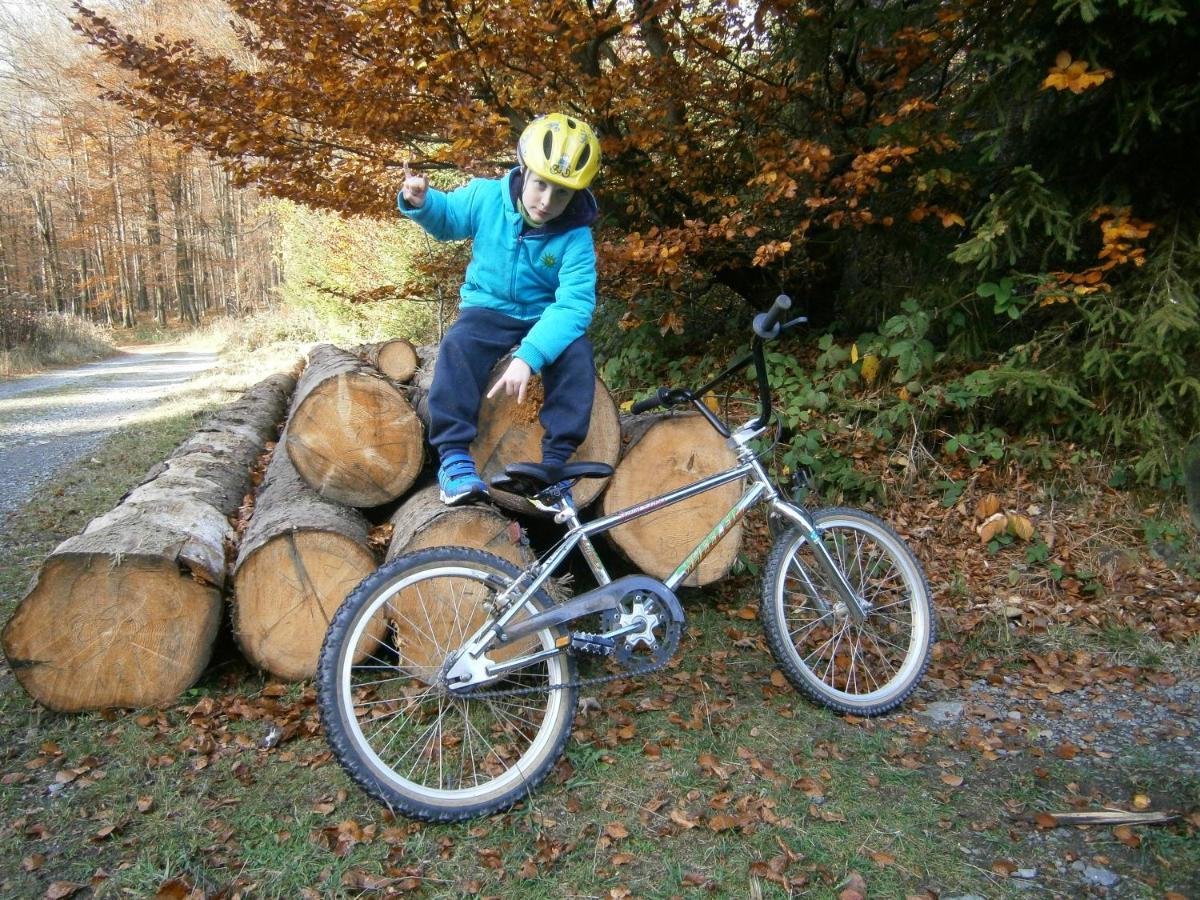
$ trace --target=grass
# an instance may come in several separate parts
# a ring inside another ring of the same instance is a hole
[[[755,626],[729,614],[755,596],[754,580],[743,574],[716,590],[688,595],[690,629],[675,663],[652,680],[584,689],[601,707],[582,714],[564,759],[544,787],[524,805],[482,821],[431,827],[395,818],[363,796],[332,761],[324,743],[310,685],[280,685],[251,670],[225,644],[201,681],[168,709],[61,715],[41,710],[22,693],[7,668],[0,670],[0,896],[39,897],[57,880],[89,886],[77,896],[149,896],[174,879],[207,892],[271,897],[344,896],[418,890],[424,898],[480,893],[504,897],[623,896],[834,896],[853,871],[861,874],[873,896],[941,895],[1026,896],[1019,884],[990,870],[994,858],[1050,865],[1035,830],[1010,816],[1009,809],[1038,810],[1086,791],[1083,765],[1017,753],[989,763],[950,734],[930,731],[910,710],[872,722],[834,716],[771,682],[773,665]],[[0,612],[6,620],[47,551],[113,504],[193,429],[203,413],[253,378],[215,374],[157,418],[118,433],[87,461],[56,479],[8,521],[0,556]],[[1200,868],[1198,841],[1186,829],[1145,829],[1141,848],[1125,848],[1097,830],[1054,829],[1056,853],[1105,853],[1156,879],[1156,885],[1126,879],[1121,896],[1161,896],[1165,887],[1187,892]],[[1136,787],[1159,796],[1196,796],[1196,778],[1161,769],[1150,747],[1089,797],[1112,802]],[[1140,654],[1141,645],[1115,630],[1092,635],[1073,630],[1044,639]],[[999,623],[980,629],[1013,655],[1025,642]],[[284,740],[266,750],[262,741],[273,723],[284,729]],[[957,789],[942,779],[947,773],[964,776]],[[1043,879],[1037,886],[1053,894],[1059,883]]]
[[[88,321],[70,316],[49,315],[38,318],[21,344],[10,349],[0,350],[0,376],[39,371],[51,366],[66,365],[103,358],[116,352],[111,332]]]

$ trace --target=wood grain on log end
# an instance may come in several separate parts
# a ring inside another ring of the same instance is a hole
[[[30,591],[3,632],[3,648],[16,678],[30,695],[50,709],[67,712],[114,707],[154,706],[171,702],[196,681],[208,663],[221,618],[222,598],[218,589],[181,571],[178,565],[164,558],[128,555],[60,553],[49,558]]]
[[[504,467],[513,462],[539,462],[542,457],[541,445],[544,431],[538,418],[541,406],[541,385],[539,379],[532,383],[532,389],[524,404],[518,404],[515,397],[501,395],[484,401],[480,412],[477,437],[469,448],[485,482],[504,473]],[[615,466],[620,456],[620,422],[616,406],[604,383],[597,378],[588,435],[570,460],[600,462]],[[573,494],[577,508],[586,508],[604,489],[608,479],[584,479],[575,486]],[[532,510],[525,498],[494,490],[490,493],[496,504],[511,511],[527,513]]]
[[[736,458],[721,436],[697,414],[669,415],[646,419],[634,425],[635,433],[601,503],[602,514],[608,515],[674,489],[690,484],[734,466]],[[647,574],[664,580],[731,508],[745,489],[741,480],[714,489],[611,530],[608,535],[622,553]],[[713,583],[727,574],[740,551],[742,530],[740,522],[716,545],[708,556],[683,584],[695,586]]]
[[[370,507],[393,501],[411,487],[424,463],[423,427],[409,402],[395,385],[375,375],[351,371],[334,375],[312,389],[293,411],[288,426],[287,451],[301,477],[325,498],[356,507]]]
[[[236,638],[249,661],[283,679],[298,680],[313,676],[323,638],[334,612],[354,587],[375,569],[375,560],[369,549],[357,541],[329,531],[295,531],[274,536],[239,564],[236,577],[237,602],[235,612]]]

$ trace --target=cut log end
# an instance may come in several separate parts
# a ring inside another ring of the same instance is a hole
[[[368,358],[383,374],[398,382],[405,383],[411,380],[418,369],[419,363],[417,352],[411,343],[403,339],[394,339],[378,344]]]
[[[355,541],[333,532],[305,531],[283,534],[271,539],[241,563],[236,575],[235,635],[245,655],[252,663],[285,680],[299,680],[314,675],[319,653],[331,616],[354,587],[375,569],[375,560],[368,549]]]
[[[222,600],[218,589],[195,579],[165,559],[127,555],[118,558],[107,554],[62,554],[51,557],[3,633],[4,649],[17,680],[30,695],[50,709],[66,712],[115,707],[133,708],[169,703],[197,680],[208,662],[221,617]]]
[[[325,381],[305,397],[289,421],[287,451],[301,477],[325,498],[356,507],[371,507],[392,501],[405,492],[414,482],[424,462],[423,429],[411,406],[396,387],[379,377],[347,372]]]
[[[486,483],[502,474],[508,464],[516,462],[537,462],[541,460],[544,431],[538,419],[542,398],[540,379],[531,384],[531,394],[523,404],[518,404],[515,397],[500,395],[484,402],[481,408],[477,437],[469,448]],[[615,466],[620,455],[620,423],[615,404],[605,385],[597,378],[589,432],[570,461],[600,462]],[[589,505],[605,488],[607,479],[584,479],[572,490],[576,506],[581,509]],[[511,511],[527,513],[532,509],[525,498],[499,491],[492,491],[492,499],[500,506]]]
[[[654,421],[627,450],[601,503],[604,516],[696,481],[730,468],[737,461],[723,439],[699,416],[671,416]],[[609,537],[634,564],[654,578],[665,579],[734,505],[744,489],[741,481],[724,485],[611,530]],[[701,586],[720,580],[729,572],[741,548],[741,523],[733,527],[683,583],[689,586]]]

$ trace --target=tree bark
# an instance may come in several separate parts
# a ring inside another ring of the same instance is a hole
[[[543,430],[538,418],[544,396],[540,377],[534,376],[530,381],[525,404],[518,404],[515,397],[501,395],[482,402],[478,423],[478,433],[469,450],[484,481],[490,484],[491,479],[502,474],[508,464],[516,462],[540,462]],[[586,461],[599,462],[615,466],[620,456],[620,423],[616,405],[603,382],[597,376],[588,435],[571,458],[571,462]],[[429,418],[427,399],[436,363],[437,347],[422,347],[419,351],[423,361],[415,379],[417,413],[428,428]],[[573,496],[577,508],[582,509],[591,504],[605,488],[607,479],[584,479],[575,486]],[[491,489],[491,498],[498,506],[517,513],[527,513],[532,508],[523,497]],[[485,395],[507,366],[510,357],[505,357],[493,368]]]
[[[331,617],[350,591],[375,568],[375,557],[368,545],[369,524],[359,511],[321,497],[303,482],[283,448],[286,440],[282,438],[271,458],[234,569],[235,602],[233,616],[235,636],[248,661],[283,679],[298,680],[314,675],[320,648]]]
[[[627,447],[601,503],[602,515],[607,515],[730,468],[737,460],[725,441],[698,413],[668,413],[629,417],[622,419],[622,433]],[[711,490],[611,530],[608,535],[621,553],[648,575],[664,580],[734,505],[745,488],[741,480]],[[695,571],[683,582],[688,586],[700,586],[715,582],[727,575],[741,548],[742,527],[738,523],[721,539]]]
[[[91,521],[83,533],[62,543],[48,558],[2,633],[3,649],[20,684],[32,697],[53,710],[70,711],[111,707],[136,707],[169,703],[195,682],[208,662],[221,617],[222,593],[226,580],[226,551],[236,537],[229,521],[249,489],[252,463],[283,417],[295,379],[278,374],[262,382],[213,417],[110,512]]]
[[[299,382],[289,418],[286,448],[297,471],[306,484],[326,499],[357,507],[372,507],[395,500],[412,486],[424,462],[423,429],[403,391],[356,357],[327,343],[312,348],[307,366]]]

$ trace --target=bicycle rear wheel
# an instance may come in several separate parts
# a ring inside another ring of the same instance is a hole
[[[937,629],[928,584],[918,561],[897,534],[880,520],[864,512],[843,507],[817,511],[812,517],[825,548],[869,610],[863,623],[856,624],[819,563],[807,536],[794,529],[782,535],[773,549],[764,574],[760,613],[768,643],[781,669],[795,687],[810,698],[839,712],[868,716],[881,714],[898,706],[912,693],[927,669]]]
[[[430,821],[453,821],[496,813],[525,797],[547,776],[565,747],[574,719],[577,689],[565,687],[575,679],[573,661],[564,653],[513,672],[484,687],[488,691],[535,688],[534,693],[478,700],[449,693],[442,673],[447,658],[488,619],[486,603],[520,574],[512,564],[479,550],[443,546],[395,558],[362,582],[339,608],[326,635],[317,670],[318,704],[329,742],[341,766],[369,795],[410,817]],[[555,647],[559,629],[546,629],[489,654],[496,662]],[[552,602],[540,592],[529,600],[515,622],[544,609]]]

